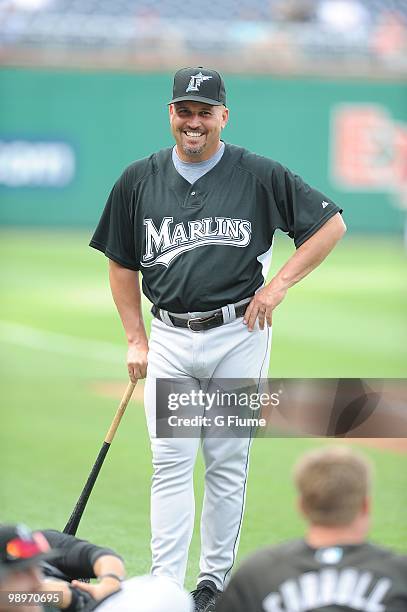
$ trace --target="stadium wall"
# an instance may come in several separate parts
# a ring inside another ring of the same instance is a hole
[[[3,225],[91,227],[95,224],[112,185],[124,167],[134,160],[172,143],[168,123],[166,103],[171,96],[172,74],[155,74],[3,69],[1,73],[0,132],[0,218]],[[407,147],[407,89],[405,83],[345,80],[289,79],[266,76],[247,76],[225,75],[231,112],[229,124],[224,133],[224,139],[280,161],[343,206],[350,231],[367,232],[402,232],[404,213],[401,209],[402,194],[406,192],[405,164]]]

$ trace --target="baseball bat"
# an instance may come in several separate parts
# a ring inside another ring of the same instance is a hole
[[[72,513],[63,531],[65,533],[71,535],[75,535],[84,511],[93,488],[108,451],[135,387],[135,383],[129,382],[113,420],[106,435],[103,443],[87,480],[79,497]]]

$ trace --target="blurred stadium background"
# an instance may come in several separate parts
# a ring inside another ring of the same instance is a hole
[[[126,378],[124,337],[108,290],[105,258],[86,247],[113,182],[129,162],[171,144],[166,105],[171,93],[173,71],[185,65],[207,65],[224,72],[231,116],[224,139],[281,161],[342,205],[349,233],[326,263],[292,291],[276,314],[271,367],[272,376],[349,377],[407,377],[407,346],[406,237],[407,179],[407,6],[406,0],[217,0],[208,4],[170,0],[0,0],[0,249],[2,264],[0,336],[2,342],[0,451],[2,470],[0,520],[24,520],[32,526],[63,527],[113,414]],[[140,389],[132,410],[128,410],[80,530],[83,535],[116,547],[128,559],[131,572],[148,571],[148,521],[150,461]],[[299,534],[300,524],[291,506],[290,467],[302,449],[324,442],[311,440],[259,440],[254,446],[242,554],[259,545]],[[406,541],[407,461],[390,443],[388,452],[369,447],[366,452],[374,459],[382,486],[376,490],[375,540],[404,550]],[[275,271],[293,249],[289,240],[279,235],[272,267]],[[191,587],[198,553],[198,537],[194,536],[188,582]],[[197,494],[201,494],[202,466],[197,467]],[[147,326],[150,322],[148,304],[144,304]]]

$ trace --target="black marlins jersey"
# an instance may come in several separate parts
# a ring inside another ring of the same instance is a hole
[[[394,554],[390,551],[368,543],[315,549],[308,546],[304,540],[297,540],[272,548],[261,550],[243,563],[232,579],[216,607],[216,612],[307,612],[311,611],[326,612],[407,612],[407,557]]]
[[[215,166],[192,185],[178,173],[173,164],[171,148],[164,149],[147,158],[131,164],[114,185],[90,245],[123,266],[142,273],[144,294],[156,305],[173,313],[211,310],[252,296],[264,282],[270,260],[273,237],[276,228],[288,233],[298,247],[317,231],[325,222],[340,210],[328,197],[310,187],[300,178],[275,161],[253,154],[242,148],[227,144],[222,158]]]

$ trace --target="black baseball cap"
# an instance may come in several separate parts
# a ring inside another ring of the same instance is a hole
[[[51,551],[49,543],[41,532],[33,532],[26,526],[22,524],[14,525],[0,525],[0,526],[0,578],[11,571],[18,570],[22,570],[37,565],[42,560],[48,560],[56,557],[60,555],[60,551],[55,549]]]
[[[173,96],[169,104],[184,101],[194,101],[201,102],[212,105],[226,105],[226,95],[224,82],[220,74],[217,71],[199,66],[197,67],[183,68],[176,72],[174,77],[173,92]]]

